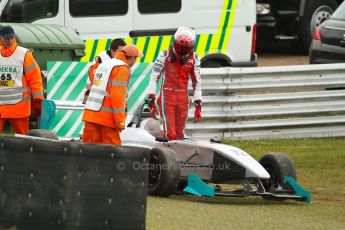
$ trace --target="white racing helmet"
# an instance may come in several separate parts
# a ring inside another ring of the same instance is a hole
[[[174,51],[178,54],[182,56],[184,56],[192,52],[193,51],[196,40],[196,35],[194,30],[190,28],[186,27],[179,27],[174,36],[173,47]]]

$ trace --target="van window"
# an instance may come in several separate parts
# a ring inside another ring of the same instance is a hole
[[[128,0],[74,0],[70,0],[69,3],[70,10],[70,14],[75,17],[98,16],[124,15],[128,12]]]
[[[172,13],[179,12],[181,8],[181,0],[138,0],[138,8],[139,12],[143,14],[156,13]]]
[[[6,5],[1,17],[1,21],[6,22],[32,22],[39,19],[47,18],[56,16],[58,12],[58,0],[48,0],[50,1],[44,0],[9,0]]]

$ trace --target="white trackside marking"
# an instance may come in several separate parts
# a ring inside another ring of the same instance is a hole
[[[140,106],[147,95],[147,91],[148,87],[146,87],[146,88],[140,96],[132,106],[128,113],[125,124],[128,125],[131,120],[133,117],[134,113],[137,109]],[[152,68],[153,64],[149,64],[145,69],[136,82],[131,88],[128,94],[128,99],[134,91],[135,90],[131,90],[135,87],[136,89],[144,79],[147,74]]]
[[[132,86],[129,90],[128,92],[128,96],[129,98],[132,94],[137,88],[144,79],[148,72],[152,69],[152,65],[150,64],[149,64],[140,75],[137,80]]]
[[[73,110],[68,110],[70,111],[67,111],[63,118],[60,120],[53,130],[56,134],[66,122],[69,119],[73,112]]]
[[[77,64],[77,62],[72,62],[70,66],[69,66],[65,72],[57,82],[52,89],[49,94],[48,99],[51,99],[54,95],[56,92],[57,91],[58,91],[61,86],[61,85],[65,80]]]
[[[66,100],[71,93],[84,76],[88,69],[90,65],[90,62],[89,64],[85,66],[79,74],[73,81],[65,92],[62,96],[60,100]]]
[[[79,126],[80,125],[83,113],[83,111],[79,116],[77,120],[70,129],[67,133],[66,135],[67,137],[71,137],[77,129]]]

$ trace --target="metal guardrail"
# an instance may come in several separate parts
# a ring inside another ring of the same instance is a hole
[[[186,127],[186,131],[189,136],[205,139],[216,136],[221,138],[240,139],[283,138],[317,137],[336,136],[345,136],[345,64],[329,64],[323,65],[282,66],[276,67],[237,68],[202,69],[203,107],[203,123],[192,123],[193,111],[189,112],[190,121]]]
[[[329,64],[325,65],[313,65],[243,68],[230,68],[202,69],[203,107],[203,123],[192,123],[194,109],[189,110],[189,120],[186,126],[186,133],[192,137],[206,139],[213,137],[236,139],[285,138],[315,137],[338,136],[345,136],[345,64]],[[62,101],[56,101],[57,109],[64,110],[82,110],[84,106],[80,102]]]

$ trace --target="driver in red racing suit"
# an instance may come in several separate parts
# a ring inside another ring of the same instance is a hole
[[[175,34],[172,47],[161,52],[155,62],[151,76],[148,91],[149,97],[148,95],[149,107],[151,112],[151,116],[155,119],[158,112],[155,104],[156,98],[156,87],[159,79],[162,79],[158,100],[159,110],[163,125],[164,134],[169,140],[184,139],[184,134],[185,124],[188,117],[188,110],[190,102],[188,91],[188,82],[190,77],[192,81],[193,93],[193,98],[195,107],[194,120],[196,122],[201,122],[201,117],[202,95],[201,89],[200,66],[200,61],[198,56],[193,50],[196,38],[194,30],[186,27],[180,27]]]

